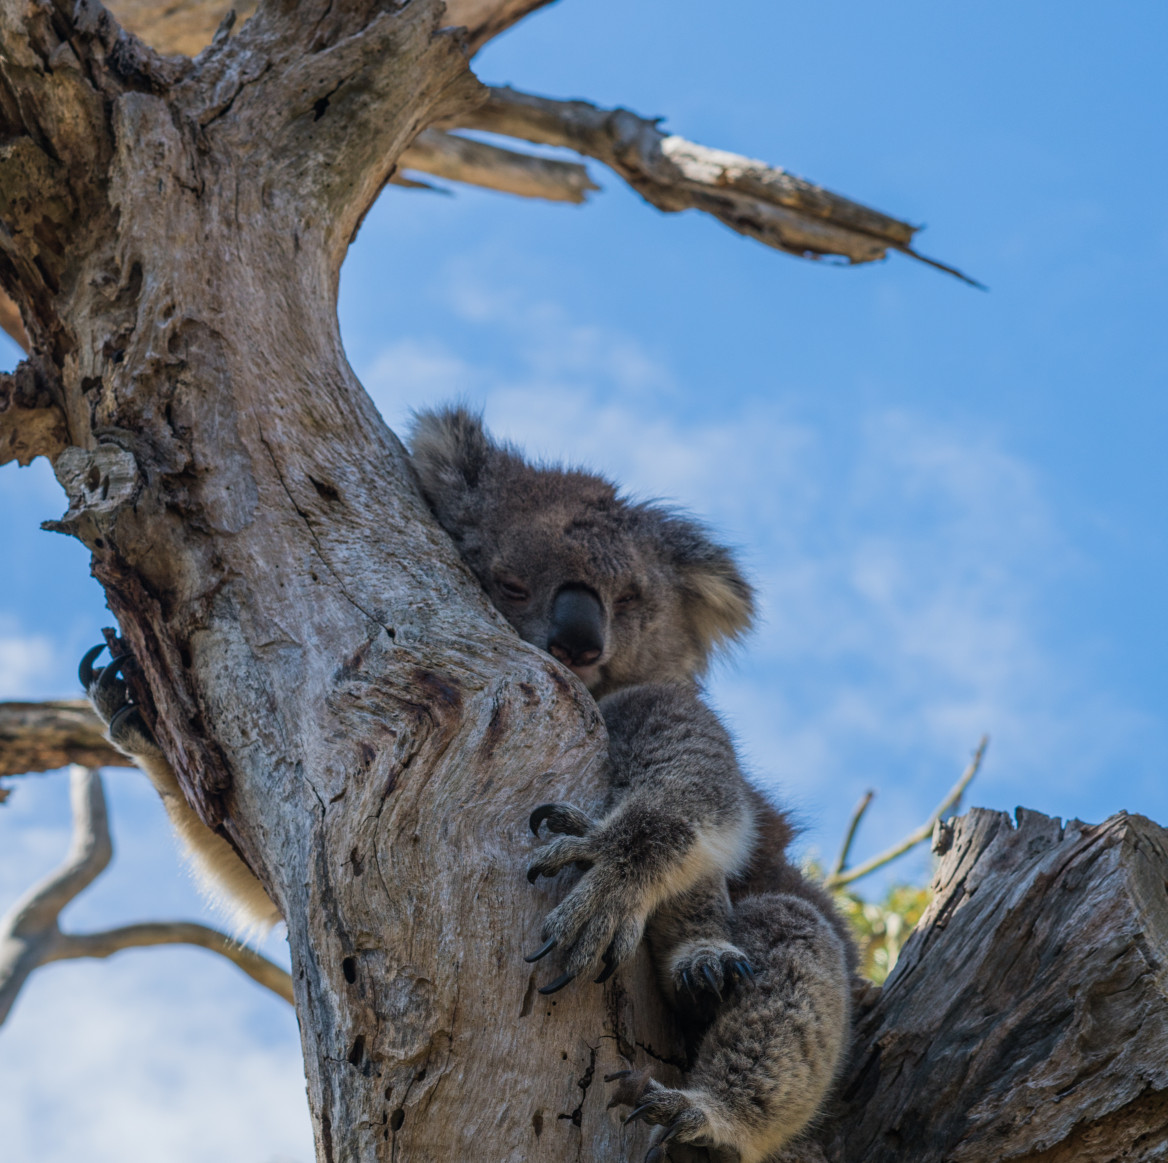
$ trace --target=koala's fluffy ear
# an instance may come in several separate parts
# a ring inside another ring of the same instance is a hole
[[[743,575],[729,550],[713,542],[700,523],[670,514],[663,523],[664,539],[678,573],[682,589],[682,601],[704,665],[711,653],[743,636],[753,626],[755,613],[754,591]]]
[[[460,524],[471,494],[479,488],[491,459],[500,451],[484,430],[481,417],[461,407],[449,407],[442,410],[415,412],[410,441],[412,458],[424,496],[440,523],[451,533]]]

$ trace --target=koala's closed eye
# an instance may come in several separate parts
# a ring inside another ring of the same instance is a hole
[[[496,585],[501,595],[507,600],[514,603],[524,603],[530,599],[530,591],[520,582],[511,578],[501,578],[496,580]]]
[[[615,602],[615,608],[617,613],[629,611],[636,607],[640,604],[642,599],[639,591],[635,589],[630,589],[618,596]]]

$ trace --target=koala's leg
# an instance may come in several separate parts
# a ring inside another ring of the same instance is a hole
[[[146,724],[121,673],[128,656],[115,657],[105,668],[93,664],[104,648],[104,644],[88,651],[80,663],[79,676],[94,710],[105,725],[108,739],[148,776],[157,791],[205,895],[229,916],[236,931],[266,930],[283,918],[261,885],[228,842],[207,828],[185,799],[173,771]]]
[[[730,933],[758,968],[756,989],[737,990],[720,1005],[701,1043],[685,1088],[666,1088],[643,1072],[608,1076],[618,1083],[612,1102],[635,1107],[628,1120],[643,1119],[666,1128],[645,1159],[658,1161],[670,1140],[737,1151],[742,1163],[760,1163],[803,1131],[814,1119],[839,1071],[848,1042],[850,1019],[850,978],[846,948],[831,922],[805,899],[787,894],[768,894],[747,898],[737,905]]]
[[[731,940],[731,904],[724,878],[715,876],[706,880],[665,903],[650,917],[647,932],[663,992],[675,1007],[684,1010],[696,1006],[704,1011],[704,1002],[712,997],[721,1000],[724,994],[738,985],[753,985],[755,971],[747,955]]]
[[[544,805],[532,814],[533,831],[544,821],[550,830],[564,833],[540,850],[528,866],[529,880],[554,875],[572,863],[588,871],[544,922],[541,947],[530,961],[557,949],[564,958],[564,973],[543,990],[553,993],[602,956],[602,982],[637,949],[649,916],[664,903],[707,880],[722,880],[746,865],[755,839],[755,811],[726,730],[690,687],[645,684],[606,697],[599,703],[609,731],[610,808],[598,821],[568,804]]]

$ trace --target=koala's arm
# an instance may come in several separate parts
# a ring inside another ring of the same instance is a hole
[[[719,885],[745,867],[755,840],[753,807],[729,737],[715,715],[687,685],[644,684],[602,698],[600,707],[609,731],[609,810],[597,821],[569,805],[547,805],[533,813],[533,827],[546,820],[550,831],[567,833],[541,849],[529,866],[529,879],[553,875],[573,862],[589,870],[544,923],[541,956],[557,948],[564,958],[566,972],[544,991],[560,988],[601,955],[605,965],[601,981],[636,950],[649,917],[664,904],[706,883]]]
[[[158,792],[170,820],[191,863],[202,891],[229,916],[235,931],[266,930],[283,918],[255,876],[227,841],[209,829],[186,801],[172,769],[130,697],[128,686],[119,673],[126,658],[116,659],[102,669],[92,666],[103,647],[95,647],[81,661],[80,678],[95,711],[105,726],[109,741],[146,774]]]

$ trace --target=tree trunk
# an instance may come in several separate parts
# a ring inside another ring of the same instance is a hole
[[[1016,825],[1003,813],[977,809],[939,829],[934,844],[945,852],[933,879],[935,896],[882,990],[873,988],[857,1019],[853,1056],[838,1105],[820,1134],[830,1163],[998,1163],[1105,1163],[1164,1159],[1168,1141],[1168,832],[1142,817],[1121,814],[1095,827],[1020,809]]]
[[[319,1160],[605,1158],[646,1147],[646,1129],[624,1134],[605,1106],[599,1073],[676,1052],[642,963],[622,986],[578,987],[545,1001],[522,958],[550,901],[523,878],[529,809],[545,799],[599,799],[604,733],[593,702],[546,657],[520,643],[486,602],[416,493],[406,457],[345,363],[334,312],[339,266],[359,222],[420,126],[471,106],[480,96],[457,35],[439,31],[441,4],[423,0],[382,12],[380,4],[273,4],[193,62],[157,56],[122,33],[99,5],[5,1],[0,14],[0,106],[4,127],[0,279],[22,306],[37,375],[66,419],[68,445],[54,461],[71,506],[56,528],[82,539],[140,669],[135,685],[155,732],[199,814],[238,847],[285,915]]]

